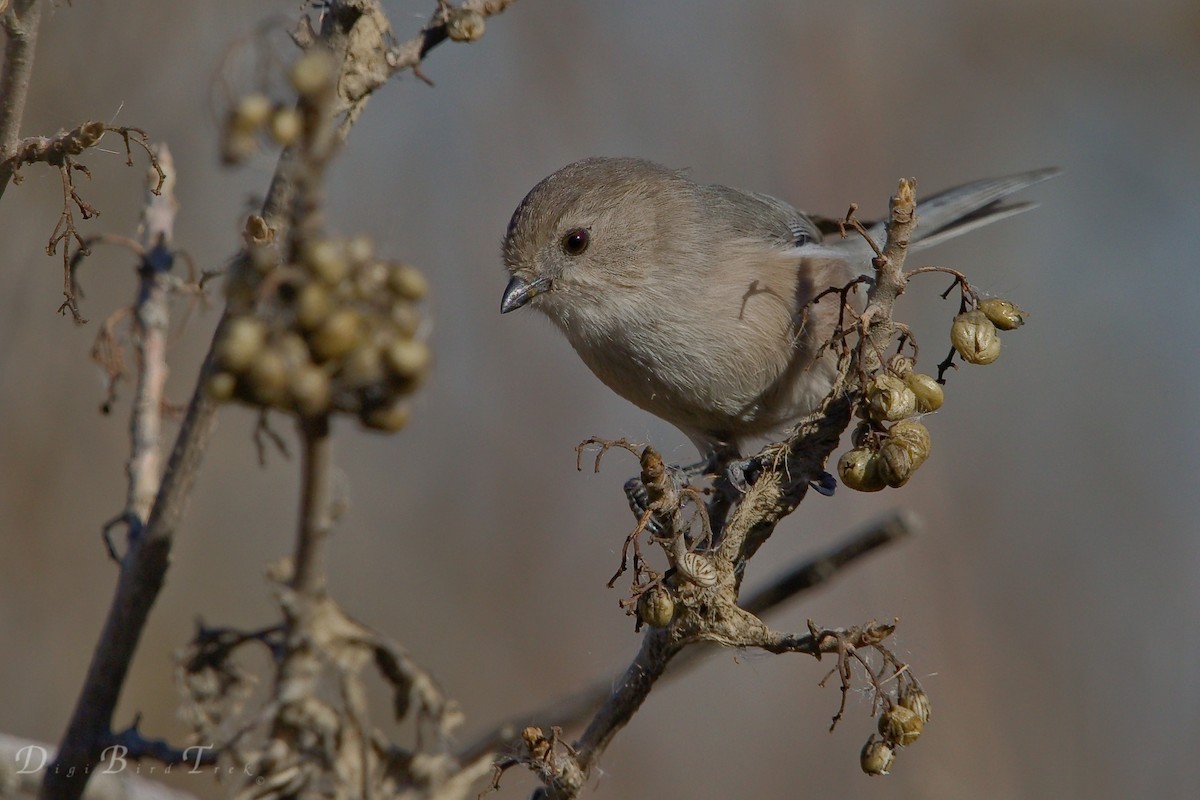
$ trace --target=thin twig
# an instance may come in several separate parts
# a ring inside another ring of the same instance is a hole
[[[138,238],[145,255],[140,270],[140,283],[134,315],[135,323],[134,338],[137,361],[137,381],[130,423],[132,450],[128,466],[129,485],[126,510],[143,523],[147,521],[160,484],[161,438],[161,416],[164,403],[164,389],[168,373],[166,354],[169,327],[171,284],[169,273],[174,261],[171,245],[177,204],[174,195],[175,172],[172,157],[166,144],[157,147],[158,174],[165,176],[165,180],[156,182],[150,177]]]
[[[31,80],[42,6],[41,0],[15,0],[12,8],[1,16],[7,41],[0,80],[0,199],[4,193],[15,172],[16,165],[8,160],[17,143]]]

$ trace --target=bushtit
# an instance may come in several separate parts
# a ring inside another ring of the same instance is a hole
[[[817,355],[832,333],[840,309],[836,296],[808,306],[816,294],[829,287],[841,287],[870,269],[871,250],[861,236],[824,235],[832,226],[770,196],[695,182],[682,172],[634,158],[589,158],[566,166],[535,185],[513,214],[503,242],[503,260],[511,276],[502,298],[502,314],[530,304],[556,323],[593,373],[622,397],[680,428],[700,448],[702,456],[736,453],[739,444],[785,427],[811,412],[830,391],[835,370],[834,354]],[[1057,173],[1048,168],[1005,178],[975,182],[932,197],[918,206],[919,227],[910,249],[928,246],[1023,210],[1028,204],[1002,205],[1003,197]],[[882,243],[883,223],[876,223],[870,231]]]

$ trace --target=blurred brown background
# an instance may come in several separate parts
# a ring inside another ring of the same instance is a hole
[[[639,643],[605,583],[632,522],[619,489],[635,462],[614,454],[599,477],[575,472],[573,445],[591,434],[651,441],[680,462],[694,457],[683,436],[604,390],[545,321],[529,313],[500,317],[499,241],[513,207],[538,178],[585,154],[632,154],[692,168],[696,177],[769,192],[810,210],[841,214],[851,200],[877,216],[900,176],[916,175],[926,193],[966,180],[1055,164],[1067,174],[1030,192],[1041,208],[933,251],[924,261],[962,267],[981,288],[1013,298],[1033,313],[996,365],[952,374],[948,404],[930,423],[935,455],[905,491],[809,499],[751,564],[750,586],[887,509],[908,506],[928,522],[924,536],[878,555],[769,619],[787,630],[900,616],[897,644],[933,696],[934,722],[886,780],[859,775],[857,751],[871,729],[866,696],[852,697],[847,720],[827,734],[838,692],[816,687],[827,663],[723,651],[684,679],[659,688],[605,757],[593,797],[784,797],[827,790],[858,798],[1199,797],[1198,481],[1200,470],[1197,223],[1200,219],[1200,8],[1193,2],[831,3],[669,3],[520,0],[474,46],[445,45],[424,66],[436,89],[407,77],[381,91],[358,126],[328,188],[332,226],[374,234],[386,253],[418,263],[429,275],[437,371],[405,434],[383,438],[340,424],[337,451],[352,505],[336,536],[331,587],[351,613],[400,639],[439,676],[469,715],[463,741],[495,719],[537,705],[625,665]],[[84,269],[86,328],[59,317],[60,263],[41,252],[58,215],[58,176],[32,167],[0,206],[0,731],[56,742],[75,698],[115,581],[97,534],[123,504],[128,393],[111,418],[98,415],[103,384],[87,353],[100,321],[133,292],[129,258],[101,250]],[[95,117],[140,126],[172,146],[180,175],[177,242],[207,269],[233,254],[244,209],[265,188],[273,163],[267,155],[238,172],[219,168],[211,81],[227,44],[296,2],[139,2],[65,4],[46,16],[24,134],[47,133]],[[119,723],[142,710],[146,732],[179,738],[170,654],[190,637],[194,618],[253,627],[275,618],[263,565],[290,549],[298,465],[275,456],[258,468],[246,409],[224,409],[167,580],[122,700]],[[138,218],[142,170],[100,152],[81,191],[104,212],[84,230],[130,233]],[[935,277],[909,291],[911,318],[931,357],[940,358],[952,306],[935,299],[946,283]],[[194,317],[173,353],[172,398],[185,400],[217,314]],[[388,4],[401,38],[419,29],[433,2]],[[512,771],[500,797],[527,797],[531,779]],[[219,793],[208,778],[177,782],[199,794]]]

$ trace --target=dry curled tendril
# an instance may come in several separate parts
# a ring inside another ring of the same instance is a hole
[[[88,251],[88,242],[79,234],[75,214],[86,220],[99,216],[99,210],[80,195],[75,185],[75,172],[91,178],[90,169],[76,159],[85,151],[98,145],[106,133],[113,133],[121,137],[125,147],[127,166],[133,166],[132,150],[135,145],[146,153],[150,166],[157,174],[157,185],[150,190],[157,195],[166,177],[155,154],[150,147],[147,133],[140,128],[125,126],[111,126],[101,121],[89,121],[72,130],[62,132],[50,137],[31,137],[19,141],[7,161],[12,170],[13,183],[18,185],[24,179],[18,170],[24,165],[42,163],[57,167],[61,178],[63,203],[62,210],[46,247],[47,255],[56,255],[60,244],[64,244],[62,251],[64,275],[63,291],[64,299],[58,310],[60,314],[70,313],[76,323],[83,324],[87,321],[80,313],[77,302],[77,288],[73,280],[69,242],[73,240],[85,256]]]

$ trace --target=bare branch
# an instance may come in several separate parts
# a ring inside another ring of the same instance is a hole
[[[827,552],[803,561],[772,579],[741,603],[746,610],[760,616],[773,610],[800,593],[823,584],[846,567],[879,548],[912,534],[918,525],[908,514],[900,513],[887,516],[867,526]],[[508,753],[519,744],[524,730],[531,727],[568,729],[591,717],[614,693],[613,687],[621,685],[626,677],[615,675],[595,682],[583,690],[549,704],[540,709],[511,718],[479,737],[459,753],[460,762],[471,762],[490,753]],[[674,656],[662,677],[674,680],[701,663],[712,651],[706,646],[691,646]]]
[[[0,197],[1,199],[17,167],[8,159],[16,147],[31,79],[41,14],[42,0],[15,0],[11,9],[0,15],[7,40],[3,66],[0,70]]]

